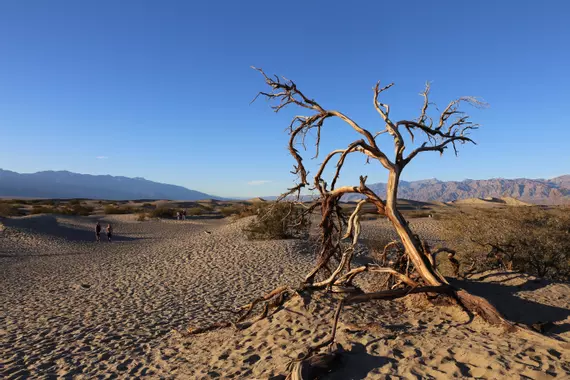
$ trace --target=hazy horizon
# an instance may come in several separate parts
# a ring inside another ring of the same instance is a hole
[[[250,105],[257,92],[267,90],[263,78],[249,66],[292,79],[309,96],[327,107],[342,111],[375,133],[383,126],[372,105],[372,87],[378,80],[396,85],[382,96],[396,119],[418,117],[422,99],[418,95],[427,80],[432,82],[432,100],[442,108],[451,100],[464,95],[480,96],[491,105],[487,110],[465,109],[482,128],[471,133],[478,146],[461,146],[457,158],[450,149],[442,158],[436,153],[424,155],[405,169],[402,179],[408,181],[435,178],[443,181],[468,179],[513,178],[551,178],[568,173],[570,130],[565,117],[570,79],[565,62],[570,61],[570,50],[565,47],[570,37],[570,27],[565,19],[570,3],[556,0],[540,7],[532,2],[423,3],[373,3],[363,4],[286,2],[217,3],[110,1],[91,3],[58,0],[50,2],[1,2],[0,7],[0,133],[2,137],[0,167],[18,172],[62,170],[87,174],[141,177],[220,196],[249,197],[276,195],[293,183],[292,160],[286,148],[288,137],[284,131],[297,109],[275,115],[262,98]],[[306,166],[313,172],[328,151],[344,147],[360,137],[336,121],[325,125],[320,157]],[[340,185],[357,184],[359,174],[368,175],[368,183],[386,182],[386,171],[377,164],[365,165],[362,157],[348,159]],[[382,150],[391,155],[394,149],[389,140],[380,139]]]
[[[123,175],[113,175],[116,177],[138,178],[154,182],[171,185],[181,186],[191,190],[193,190],[224,198],[244,199],[258,197],[271,197],[278,196],[283,193],[286,189],[282,189],[280,192],[271,194],[256,194],[245,196],[230,194],[232,193],[224,194],[207,192],[202,190],[199,185],[184,186],[184,185],[173,183],[160,182],[151,178],[141,177],[131,177]],[[524,177],[503,177],[481,178],[467,178],[452,180],[443,180],[434,177],[405,181],[408,182],[432,180],[436,180],[444,182],[460,182],[468,180],[478,181],[499,179],[512,180],[518,179],[537,180],[548,180],[568,175],[570,175],[568,172],[550,177],[538,177],[534,178]],[[63,169],[59,170],[46,170],[30,172],[16,172],[22,174],[33,174],[44,171],[60,172],[65,171],[70,171]],[[85,175],[93,175],[95,176],[100,175],[105,176],[111,174],[102,174],[82,173],[72,172],[70,173]],[[0,170],[16,171],[0,167]],[[304,191],[303,194],[308,195],[309,191]],[[386,181],[378,181],[377,183],[386,183]]]

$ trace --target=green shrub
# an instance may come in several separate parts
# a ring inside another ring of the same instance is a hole
[[[282,203],[266,204],[255,207],[256,216],[244,230],[248,239],[253,240],[280,239],[299,238],[308,237],[309,225],[309,220],[306,216],[301,208],[289,202],[280,202]],[[251,208],[247,210],[243,210],[244,213],[250,212]]]
[[[165,207],[158,207],[156,208],[150,212],[150,216],[154,218],[173,218],[176,212],[174,209]]]

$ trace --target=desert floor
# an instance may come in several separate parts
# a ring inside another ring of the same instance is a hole
[[[241,230],[246,220],[135,221],[132,215],[97,217],[62,217],[49,215],[3,219],[0,231],[0,255],[1,353],[3,378],[48,377],[101,378],[123,377],[182,378],[284,378],[288,364],[309,345],[324,340],[329,332],[329,323],[336,301],[333,296],[317,296],[310,300],[294,295],[281,310],[243,331],[226,329],[188,337],[184,331],[190,326],[202,326],[233,317],[232,310],[282,284],[297,285],[313,263],[313,248],[300,240],[247,242]],[[336,379],[384,378],[388,375],[406,378],[549,378],[570,377],[570,286],[535,279],[520,274],[493,272],[479,275],[479,280],[465,285],[473,292],[487,297],[510,318],[525,323],[552,321],[547,337],[524,333],[508,334],[477,319],[471,320],[457,307],[435,307],[426,303],[422,297],[408,297],[399,301],[385,301],[349,308],[341,316],[338,341],[346,352],[342,369],[327,376]],[[93,228],[96,220],[113,223],[115,234],[114,242],[95,243]],[[412,225],[420,235],[432,241],[437,240],[437,221],[425,218],[412,221]],[[390,236],[389,227],[382,221],[363,222],[364,238]]]

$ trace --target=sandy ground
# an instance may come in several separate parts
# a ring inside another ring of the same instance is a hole
[[[297,285],[313,262],[311,248],[301,241],[247,242],[240,231],[246,220],[230,223],[226,220],[136,222],[132,216],[101,217],[102,223],[113,222],[116,237],[112,243],[95,243],[93,229],[96,217],[60,217],[38,215],[4,220],[0,238],[1,353],[3,378],[47,377],[102,378],[112,377],[193,378],[268,378],[285,374],[287,364],[309,345],[325,340],[335,300],[327,295],[308,301],[296,296],[271,317],[239,332],[227,329],[190,337],[183,335],[186,327],[204,325],[232,317],[230,310],[282,284]],[[509,317],[522,322],[556,321],[549,331],[550,338],[538,339],[533,335],[518,334],[508,335],[477,320],[471,321],[456,307],[435,307],[427,305],[418,297],[349,309],[341,315],[339,341],[347,353],[343,358],[349,368],[328,376],[337,379],[383,378],[387,375],[406,378],[484,377],[489,378],[546,378],[570,376],[570,285],[554,284],[515,274],[488,273],[481,275],[481,282],[465,284],[472,292],[489,297]],[[392,235],[383,221],[366,221],[364,239],[384,239]],[[412,222],[417,232],[435,243],[437,239],[437,221],[423,219]]]

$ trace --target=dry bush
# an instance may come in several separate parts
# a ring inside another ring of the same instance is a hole
[[[130,206],[122,206],[108,205],[104,207],[104,213],[107,214],[130,214],[134,212],[135,210]]]
[[[150,216],[153,218],[173,218],[176,212],[174,209],[165,207],[158,207],[156,208],[150,212]]]
[[[238,214],[240,212],[240,208],[239,208],[235,206],[226,206],[228,207],[224,207],[220,208],[220,213],[225,217],[227,217]]]
[[[68,212],[68,214],[75,215],[87,216],[91,214],[94,210],[94,207],[82,205],[81,204],[77,204],[70,207],[72,208],[67,208]]]
[[[19,209],[20,208],[16,205],[5,203],[0,203],[0,217],[5,217],[16,216],[21,215]]]
[[[141,212],[137,214],[137,221],[146,221],[147,219],[147,214],[143,212]]]
[[[220,213],[225,217],[234,216],[239,219],[250,216],[257,215],[257,210],[262,206],[255,204],[253,205],[235,205],[224,207],[220,209]]]
[[[433,212],[427,211],[423,211],[417,210],[419,211],[412,211],[404,212],[403,214],[408,218],[427,218],[431,216],[429,215],[433,215]]]
[[[186,210],[187,214],[187,215],[194,216],[198,216],[203,214],[204,212],[204,210],[200,207],[193,207]]]
[[[210,212],[214,211],[214,207],[208,205],[200,204],[199,206],[206,212]]]
[[[283,202],[279,203],[254,205],[243,211],[243,213],[255,212],[256,216],[244,230],[248,239],[253,240],[283,239],[298,238],[303,238],[308,236],[310,223],[302,208],[289,202]]]
[[[37,205],[37,204],[32,207],[31,214],[56,214],[65,215],[84,216],[88,216],[94,211],[94,207],[84,205],[80,203],[74,202],[64,206],[50,207],[42,205]]]
[[[484,270],[499,267],[506,269],[525,272],[535,276],[561,280],[570,280],[570,211],[567,207],[547,210],[539,207],[509,207],[501,210],[475,210],[469,213],[451,214],[442,219],[444,227],[444,237],[450,246],[457,250],[463,265],[471,266],[476,270]]]
[[[57,208],[40,205],[35,205],[32,207],[31,214],[46,214],[55,213],[57,210]]]
[[[360,217],[360,221],[371,221],[380,219],[384,218],[384,216],[379,214],[367,213],[369,214],[364,214]]]

